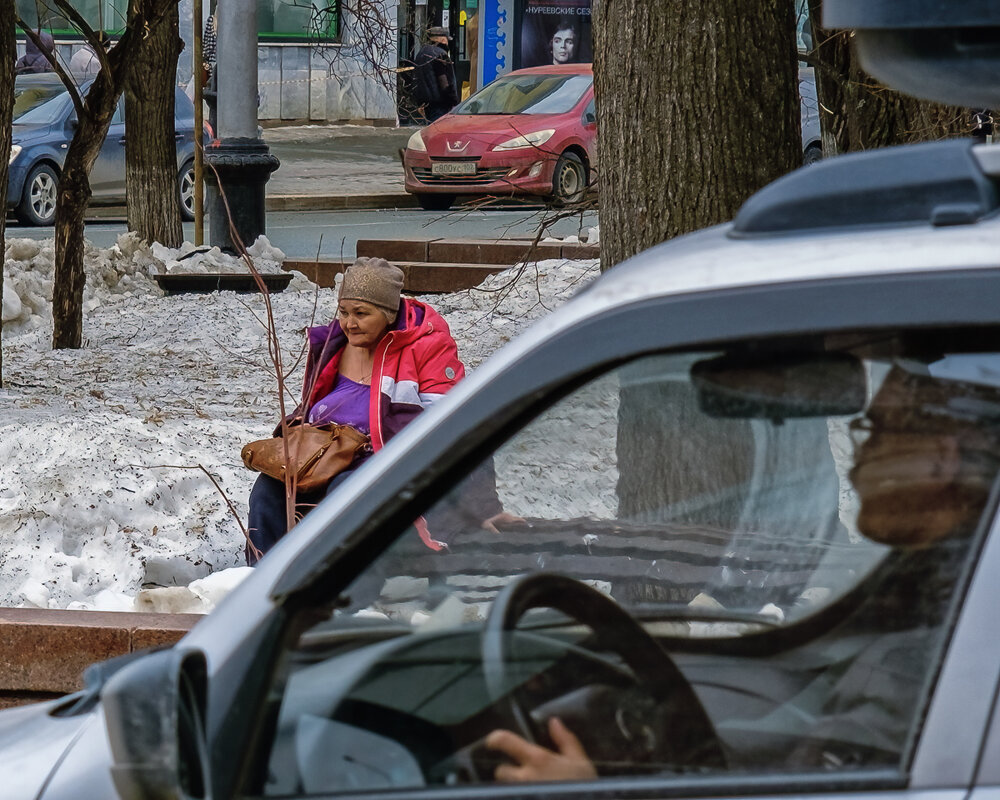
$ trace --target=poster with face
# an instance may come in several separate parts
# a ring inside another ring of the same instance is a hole
[[[521,57],[518,67],[527,67],[579,63],[588,63],[592,61],[591,0],[525,0],[524,10],[521,22]]]

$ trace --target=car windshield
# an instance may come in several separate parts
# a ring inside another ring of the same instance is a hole
[[[53,84],[15,86],[15,100],[13,112],[13,123],[24,125],[41,124],[51,124],[59,119],[64,108],[63,98],[67,95],[64,86]]]
[[[488,85],[455,108],[451,113],[464,115],[560,114],[568,112],[579,102],[594,80],[591,75],[541,74],[528,74],[503,77]]]
[[[544,721],[556,715],[575,735],[600,776],[660,773],[690,778],[745,771],[811,772],[886,767],[904,769],[966,585],[993,507],[1000,457],[1000,352],[985,352],[991,333],[953,331],[863,332],[642,356],[559,393],[561,398],[514,433],[431,507],[334,599],[288,652],[273,695],[281,704],[262,795],[459,784],[493,780],[496,762],[482,742],[497,727],[544,737]]]

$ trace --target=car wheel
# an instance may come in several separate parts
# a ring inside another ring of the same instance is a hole
[[[562,205],[578,203],[583,199],[587,188],[587,174],[585,166],[579,156],[571,152],[565,152],[560,157],[556,165],[553,175],[553,200],[558,204]]]
[[[25,183],[20,204],[15,211],[18,218],[22,223],[38,226],[45,226],[53,224],[58,190],[58,178],[53,167],[47,164],[39,164],[31,170]]]
[[[416,197],[422,209],[433,211],[445,211],[451,208],[455,200],[455,195],[445,194],[417,194]]]
[[[803,165],[808,166],[816,163],[823,159],[822,149],[820,145],[815,143],[810,145],[805,149],[803,157]]]
[[[195,219],[194,208],[194,196],[195,180],[194,165],[193,161],[189,161],[184,164],[179,173],[178,178],[178,186],[180,209],[182,220],[187,221],[192,221]]]

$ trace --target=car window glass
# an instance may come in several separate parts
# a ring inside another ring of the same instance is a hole
[[[499,78],[453,109],[452,114],[504,115],[519,114],[556,114],[568,112],[579,102],[588,88],[592,85],[593,79],[591,75],[552,75],[530,74]]]
[[[65,109],[66,89],[60,85],[35,85],[23,86],[15,84],[15,100],[13,112],[13,121],[17,124],[25,125],[38,124],[50,124],[61,118]]]
[[[889,768],[905,772],[964,581],[975,560],[980,525],[1000,466],[1000,354],[970,351],[959,332],[949,342],[860,332],[802,351],[723,350],[643,356],[584,383],[524,426],[428,511],[343,592],[332,615],[307,630],[286,655],[275,688],[264,794],[275,796],[492,782],[499,755],[483,745],[489,732],[502,728],[550,745],[548,720],[557,716],[578,739],[599,776],[710,777],[746,773],[853,772]]]
[[[116,106],[114,114],[112,118],[112,124],[124,124],[124,97],[121,97]]]

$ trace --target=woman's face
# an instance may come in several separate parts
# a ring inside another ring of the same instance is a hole
[[[576,33],[571,29],[561,29],[556,31],[551,40],[551,46],[554,65],[558,65],[570,63],[575,56],[576,44]]]
[[[377,307],[364,301],[349,300],[339,302],[337,316],[341,328],[346,335],[350,345],[367,349],[373,349],[387,332],[389,325],[386,315]]]

